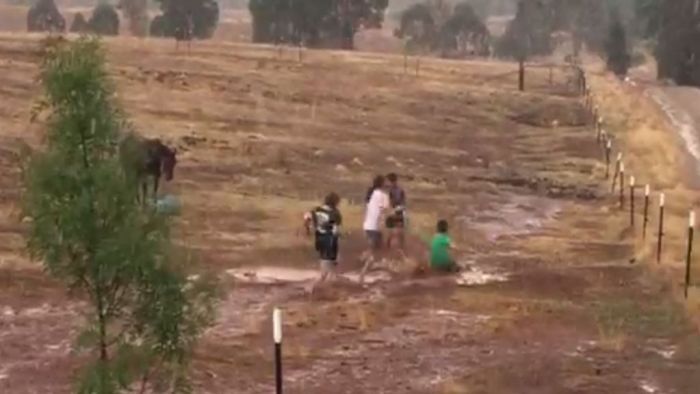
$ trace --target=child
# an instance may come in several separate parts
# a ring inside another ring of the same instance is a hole
[[[452,242],[448,234],[448,222],[445,220],[439,220],[437,224],[437,233],[433,238],[431,242],[430,259],[430,266],[432,270],[443,272],[457,272],[459,267],[458,267],[450,253],[450,250],[455,250],[456,246]]]
[[[323,205],[316,208],[304,216],[305,225],[308,234],[311,226],[313,228],[315,239],[315,249],[319,253],[320,263],[320,278],[312,285],[311,292],[312,294],[315,288],[327,279],[334,279],[336,275],[337,262],[339,247],[339,243],[340,227],[342,223],[342,217],[338,208],[340,201],[340,197],[335,193],[331,193],[326,196]]]
[[[385,178],[380,175],[375,177],[372,185],[367,192],[365,202],[366,200],[365,218],[363,223],[363,227],[368,243],[367,248],[362,254],[360,259],[363,263],[363,267],[360,273],[359,281],[362,285],[366,274],[370,269],[375,260],[377,260],[382,246],[382,234],[380,226],[380,221],[382,216],[390,206],[389,198],[385,191]]]
[[[398,185],[398,176],[394,173],[389,173],[386,178],[389,182],[389,190],[388,194],[392,211],[387,217],[385,223],[389,233],[387,240],[387,249],[391,249],[392,240],[398,237],[399,251],[404,255],[405,242],[404,229],[405,225],[406,197],[404,190]]]

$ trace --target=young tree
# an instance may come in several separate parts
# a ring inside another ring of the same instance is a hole
[[[127,389],[155,392],[164,390],[175,391],[186,387],[186,367],[195,339],[213,316],[214,289],[203,280],[190,281],[170,245],[168,231],[168,218],[138,204],[135,197],[137,186],[120,163],[117,152],[118,140],[126,125],[124,117],[113,101],[113,91],[108,79],[100,43],[94,38],[83,37],[73,43],[56,39],[46,50],[41,69],[41,79],[45,93],[44,108],[50,110],[44,150],[33,154],[25,165],[24,213],[29,220],[28,247],[33,257],[41,260],[47,272],[86,298],[90,306],[86,313],[87,322],[78,343],[90,350],[95,359],[85,370],[79,386],[79,393],[111,394]]]
[[[620,76],[624,76],[626,75],[630,65],[630,56],[627,49],[627,39],[625,30],[618,12],[615,10],[611,16],[611,23],[609,29],[608,42],[607,40],[606,46],[607,66],[609,70]]]

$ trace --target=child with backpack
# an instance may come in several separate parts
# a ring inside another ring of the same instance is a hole
[[[304,216],[304,223],[308,233],[314,231],[315,248],[319,255],[320,271],[320,277],[313,283],[311,290],[311,294],[322,283],[327,280],[335,279],[338,260],[340,228],[342,224],[342,216],[338,208],[340,201],[340,196],[333,192],[326,196],[324,200],[324,204],[315,208]]]

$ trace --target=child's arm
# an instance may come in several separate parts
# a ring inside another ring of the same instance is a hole
[[[458,245],[454,243],[454,241],[450,239],[449,247],[451,251],[452,250],[457,252],[461,251],[461,249]]]

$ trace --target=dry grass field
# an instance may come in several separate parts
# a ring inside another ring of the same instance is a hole
[[[183,201],[183,212],[176,224],[177,241],[193,252],[202,269],[218,274],[225,288],[217,322],[200,340],[192,370],[196,393],[268,393],[272,390],[271,311],[276,305],[284,310],[286,388],[289,393],[695,393],[700,382],[700,339],[687,311],[676,297],[682,238],[670,234],[666,269],[645,263],[649,253],[609,194],[600,152],[568,70],[539,67],[528,70],[526,92],[517,92],[514,63],[422,59],[417,77],[413,58],[406,74],[402,56],[334,51],[304,51],[301,63],[295,50],[213,41],[195,44],[192,53],[176,52],[170,40],[105,39],[110,68],[122,105],[141,134],[160,137],[179,150],[175,180],[164,187]],[[21,193],[17,163],[21,143],[41,146],[43,121],[30,122],[31,108],[41,94],[36,78],[40,36],[0,33],[0,264],[0,391],[11,393],[69,393],[74,374],[88,355],[73,352],[72,343],[85,303],[43,274],[39,264],[26,259],[18,210]],[[593,83],[611,113],[606,115],[639,174],[692,200],[694,194],[681,186],[678,144],[663,136],[668,127],[649,101],[601,75]],[[374,174],[397,171],[409,197],[410,231],[407,262],[390,251],[366,289],[355,283],[363,243],[361,228],[363,194]],[[346,222],[339,267],[347,279],[310,298],[305,289],[317,266],[310,240],[300,234],[300,216],[333,189],[341,194]],[[415,263],[425,258],[425,243],[438,217],[450,219],[453,238],[463,247],[458,259],[472,269],[459,278],[413,275]],[[635,134],[661,148],[649,151],[628,130],[645,124],[649,132]],[[669,218],[671,228],[683,228],[681,208]],[[649,110],[632,117],[641,106]]]

